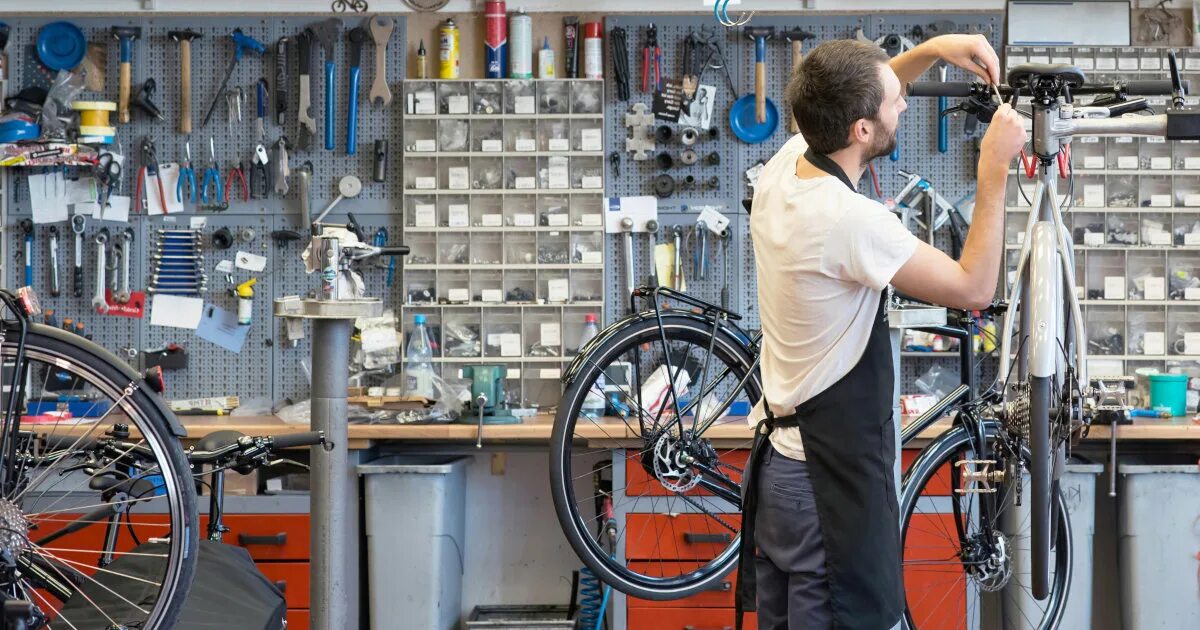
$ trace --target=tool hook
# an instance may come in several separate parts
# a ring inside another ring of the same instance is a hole
[[[749,23],[754,15],[753,11],[741,14],[736,20],[729,17],[727,10],[730,0],[716,0],[714,4],[714,15],[717,22],[727,27],[738,27]]]

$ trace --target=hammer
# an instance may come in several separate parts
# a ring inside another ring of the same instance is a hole
[[[788,40],[791,45],[791,72],[794,76],[800,65],[802,60],[802,47],[804,41],[815,37],[815,35],[800,28],[796,28],[791,30],[782,32],[781,36]],[[789,126],[790,132],[794,134],[799,132],[798,124],[793,114]]]
[[[121,124],[130,122],[129,102],[131,90],[131,62],[133,41],[141,37],[142,27],[122,26],[111,26],[112,36],[120,42],[118,119]]]
[[[168,32],[168,36],[179,44],[181,76],[180,85],[180,96],[181,102],[179,116],[179,132],[185,134],[190,134],[192,130],[191,105],[191,41],[201,35],[193,30],[173,30]]]
[[[755,42],[755,89],[756,123],[766,123],[766,40],[774,37],[775,27],[771,26],[762,26],[752,27],[746,26],[745,31],[748,37]]]

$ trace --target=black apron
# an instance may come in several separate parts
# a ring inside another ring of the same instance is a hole
[[[893,419],[894,376],[892,346],[887,322],[885,289],[880,298],[874,324],[864,354],[852,370],[830,387],[798,406],[791,415],[774,416],[764,395],[765,418],[757,426],[743,485],[743,522],[736,603],[737,628],[741,630],[743,611],[756,611],[755,545],[754,540],[757,493],[756,474],[771,432],[776,428],[795,427],[800,431],[815,498],[825,550],[834,627],[839,629],[888,630],[898,622],[904,606],[898,509],[894,478],[895,442]],[[809,150],[804,157],[812,164],[838,178],[849,187],[855,189],[841,168],[833,160]]]

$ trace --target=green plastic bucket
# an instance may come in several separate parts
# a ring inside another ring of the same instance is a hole
[[[1163,409],[1167,410],[1174,416],[1184,415],[1186,411],[1186,399],[1188,376],[1181,374],[1153,374],[1149,376],[1150,386],[1150,407],[1156,410]]]

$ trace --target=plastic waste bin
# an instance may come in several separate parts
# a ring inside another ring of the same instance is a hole
[[[1200,599],[1196,595],[1200,545],[1200,467],[1193,465],[1120,465],[1120,490],[1119,539],[1123,628],[1139,629],[1162,628],[1200,628]]]
[[[465,563],[464,557],[466,466],[472,461],[472,457],[428,455],[401,455],[382,458],[357,467],[365,486],[365,531],[367,538],[370,618],[372,629],[417,628],[432,630],[456,630],[461,615],[462,579]]]

